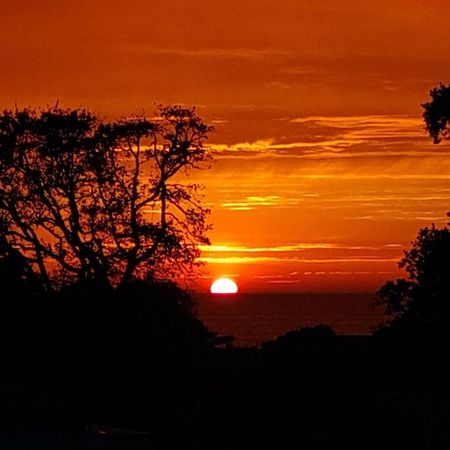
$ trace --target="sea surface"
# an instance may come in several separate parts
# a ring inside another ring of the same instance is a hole
[[[198,317],[206,324],[208,328],[220,334],[232,334],[235,338],[235,344],[239,346],[248,346],[259,345],[263,342],[284,334],[289,331],[321,324],[329,325],[337,334],[360,335],[369,334],[382,322],[386,319],[383,306],[377,306],[374,294],[342,294],[309,294],[305,293],[295,294],[256,294],[219,295],[205,294],[195,294],[198,305]]]

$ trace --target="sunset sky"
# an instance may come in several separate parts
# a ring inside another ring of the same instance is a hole
[[[212,169],[192,176],[205,186],[205,202],[212,208],[212,246],[202,253],[206,265],[197,287],[205,290],[216,276],[231,275],[244,291],[374,291],[386,280],[399,276],[397,262],[422,225],[446,223],[445,212],[450,209],[450,145],[433,145],[423,129],[421,103],[428,100],[428,90],[440,82],[450,83],[450,41],[448,37],[450,2],[438,0],[344,0],[339,2],[328,0],[179,0],[172,1],[58,0],[0,0],[0,107],[5,108],[48,105],[57,102],[68,107],[85,106],[107,119],[144,111],[151,115],[157,103],[196,105],[200,116],[217,128],[209,143],[215,154]]]

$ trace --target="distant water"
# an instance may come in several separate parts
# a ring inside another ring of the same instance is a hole
[[[208,294],[195,294],[198,302],[198,317],[212,330],[220,334],[231,334],[235,336],[236,344],[242,346],[258,345],[264,341],[273,339],[291,330],[323,324],[329,325],[339,334],[370,334],[377,325],[384,320],[383,307],[375,305],[375,296],[371,294],[240,294],[233,296],[220,296]]]

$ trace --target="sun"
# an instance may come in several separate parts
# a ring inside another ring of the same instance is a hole
[[[219,278],[213,282],[211,286],[210,291],[212,294],[236,294],[238,291],[238,287],[236,283],[232,280],[228,278]]]

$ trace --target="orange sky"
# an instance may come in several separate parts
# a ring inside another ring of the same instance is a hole
[[[450,146],[433,146],[422,128],[420,103],[427,100],[428,90],[440,81],[450,83],[450,42],[448,38],[449,1],[401,0],[336,1],[276,0],[186,0],[170,1],[1,0],[0,5],[0,105],[4,108],[52,104],[58,100],[65,106],[87,106],[103,117],[113,118],[134,112],[153,111],[155,103],[178,103],[197,106],[201,116],[215,124],[216,132],[210,141],[217,154],[212,169],[194,177],[206,185],[206,200],[213,210],[212,247],[202,255],[207,262],[205,277],[234,275],[243,290],[360,291],[376,289],[385,280],[398,276],[396,263],[420,226],[433,222],[443,225],[450,201]],[[204,288],[211,281],[204,277],[198,284]]]

